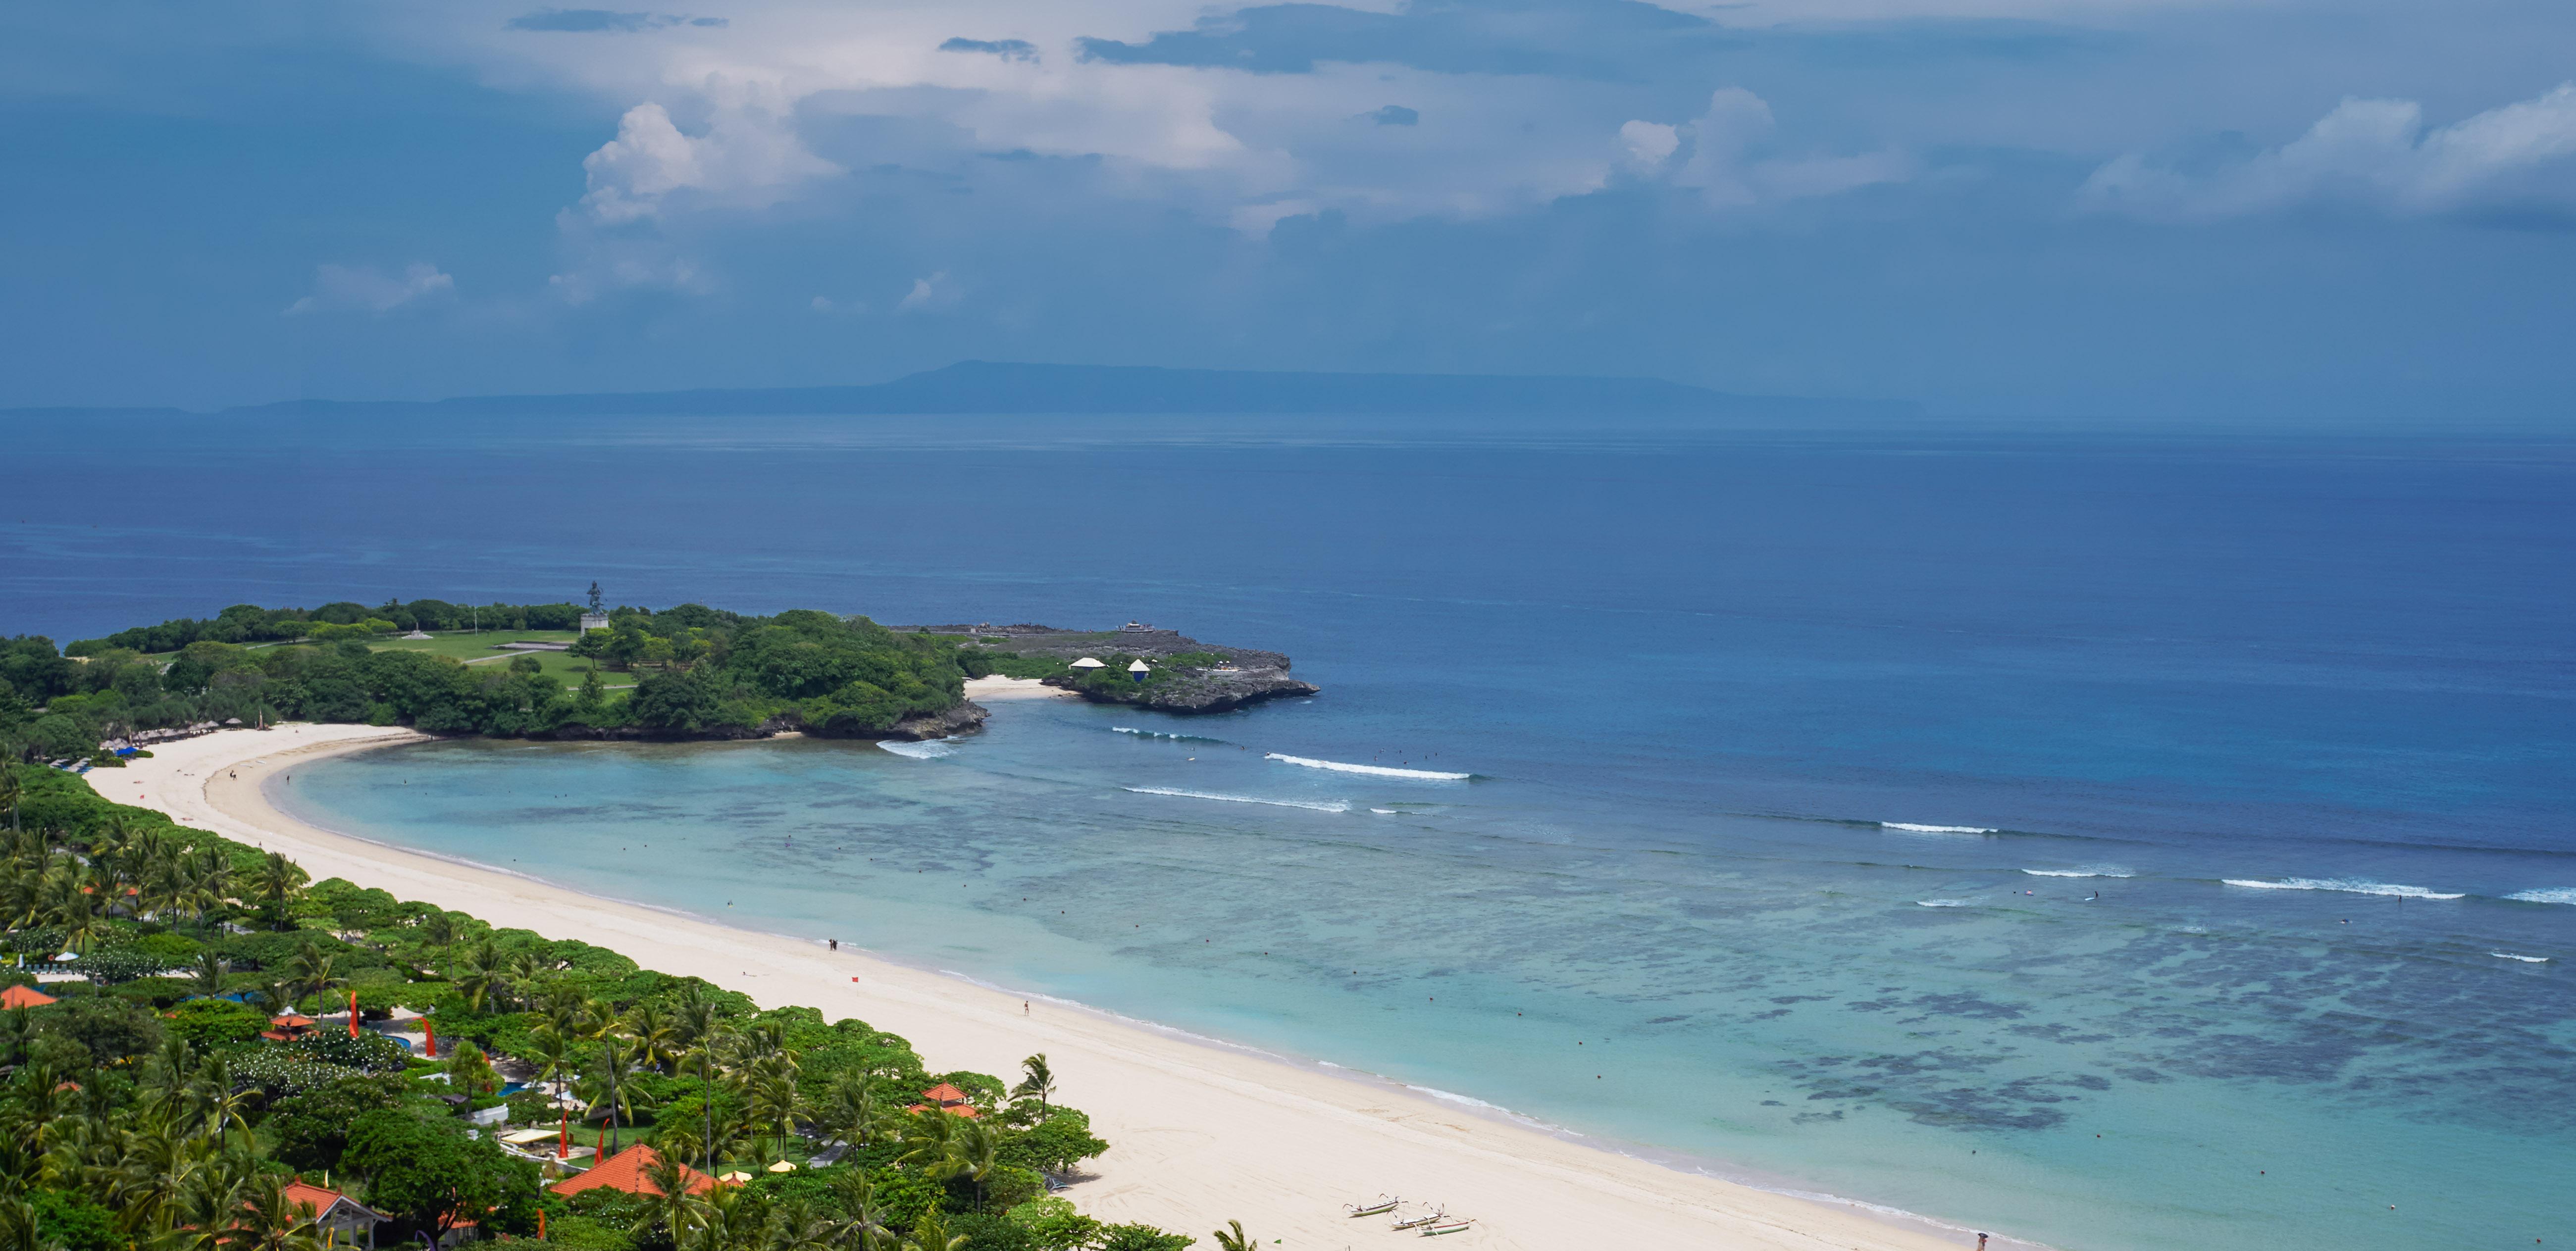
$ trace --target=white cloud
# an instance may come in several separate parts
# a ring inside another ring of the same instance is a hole
[[[665,197],[684,190],[700,191],[738,206],[761,207],[784,198],[793,183],[837,172],[837,167],[813,155],[778,115],[753,105],[717,108],[703,137],[683,134],[662,104],[649,102],[630,108],[621,119],[617,136],[583,160],[589,188],[581,205],[595,221],[613,226],[658,214]]]
[[[1679,132],[1676,126],[1631,119],[1620,127],[1619,135],[1633,163],[1650,169],[1659,168],[1678,150],[1680,142]]]
[[[2296,140],[2207,172],[2180,170],[2132,152],[2105,164],[2088,179],[2081,194],[2090,207],[2174,220],[2208,220],[2252,215],[2314,204],[2352,205],[2399,216],[2428,216],[2544,202],[2565,210],[2576,204],[2576,81],[2529,100],[2509,104],[2427,132],[2421,105],[2413,101],[2346,98]]]
[[[364,312],[382,314],[415,302],[453,294],[453,278],[426,262],[409,264],[401,274],[390,274],[370,266],[318,265],[312,293],[298,299],[282,311],[289,316],[323,312]]]
[[[1677,126],[1632,119],[1618,133],[1632,161],[1654,171],[1665,171],[1674,185],[1696,188],[1711,206],[1735,208],[1843,193],[1866,185],[1907,180],[1916,171],[1913,159],[1897,152],[1882,152],[1843,156],[1801,157],[1766,155],[1775,146],[1776,119],[1766,101],[1739,86],[1715,90],[1701,115]],[[1686,143],[1690,154],[1674,169],[1671,162]]]
[[[959,297],[944,270],[915,280],[910,290],[896,305],[899,311],[923,311],[953,306]]]

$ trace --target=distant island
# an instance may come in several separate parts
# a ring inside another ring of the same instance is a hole
[[[1185,713],[1216,712],[1318,688],[1287,676],[1288,657],[1209,644],[1145,626],[1085,633],[1035,625],[885,627],[865,617],[802,609],[758,617],[691,604],[660,610],[567,603],[464,605],[426,599],[372,607],[346,601],[309,609],[235,605],[208,619],[176,619],[63,646],[36,635],[0,639],[0,744],[12,757],[108,763],[154,742],[218,727],[296,721],[407,726],[427,733],[537,739],[754,739],[789,733],[856,739],[935,739],[979,729],[989,713],[966,697],[967,681],[995,676],[1042,680],[1089,698]]]
[[[360,401],[304,399],[222,409],[223,417],[508,415],[517,416],[705,416],[1021,414],[1288,414],[1513,416],[1564,415],[1673,422],[1740,421],[1905,421],[1921,415],[1910,402],[1743,395],[1654,379],[1552,376],[1282,372],[966,361],[873,385],[463,397],[429,401]],[[0,415],[37,416],[115,412],[129,415],[192,416],[180,409],[17,409]]]

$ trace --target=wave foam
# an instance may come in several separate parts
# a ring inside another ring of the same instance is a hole
[[[1174,741],[1220,743],[1225,740],[1196,735],[1150,730],[1134,727],[1112,726],[1110,732],[1155,739]]]
[[[2538,957],[2506,953],[2497,951],[2489,953],[2494,957],[2514,961],[2529,963],[2546,963],[2550,961],[2550,957]]]
[[[2238,879],[2222,879],[2224,885],[2253,889],[2334,891],[2367,895],[2438,900],[2453,900],[2465,897],[2465,893],[2441,893],[2419,886],[2380,883],[2356,879],[2327,879],[2290,878],[2277,881]]]
[[[1916,900],[1917,906],[1933,908],[1975,907],[1974,901],[1959,899]]]
[[[1296,808],[1324,812],[1341,813],[1350,811],[1347,803],[1274,799],[1195,791],[1164,787],[1131,787],[1122,788],[1133,793]]]
[[[2510,900],[2537,903],[2576,905],[2576,887],[2560,887],[2556,888],[2542,888],[2517,892],[2505,897]]]
[[[938,759],[955,753],[957,746],[953,739],[939,739],[916,742],[901,742],[890,740],[878,740],[877,745],[883,750],[912,759]]]
[[[1984,835],[1998,833],[1996,829],[1981,827],[1951,826],[1881,821],[1878,825],[1884,829],[1914,833],[1974,835]]]
[[[2065,878],[2129,878],[2135,876],[2133,871],[2117,866],[2097,866],[2077,869],[2021,869],[2025,874],[2035,876]]]
[[[1469,773],[1436,771],[1336,762],[1275,753],[1266,753],[1264,759],[1304,767],[1339,772],[1416,780],[1439,781],[1469,781],[1474,775]]]

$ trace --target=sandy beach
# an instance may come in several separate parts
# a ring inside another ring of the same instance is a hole
[[[1149,1222],[1201,1238],[1230,1219],[1285,1248],[1354,1248],[1399,1238],[1380,1218],[1346,1219],[1341,1205],[1387,1192],[1442,1204],[1477,1223],[1449,1244],[1485,1248],[1951,1248],[1974,1245],[1975,1236],[1844,1204],[1793,1197],[1661,1166],[1380,1083],[1337,1077],[1315,1067],[1181,1037],[1078,1008],[1034,1002],[848,949],[841,951],[578,893],[533,879],[330,833],[285,816],[263,797],[263,782],[325,755],[397,745],[425,737],[406,730],[332,724],[222,733],[155,747],[154,758],[87,775],[100,794],[293,857],[318,879],[334,876],[556,938],[577,938],[612,948],[653,969],[703,977],[768,1005],[811,1004],[832,1018],[858,1017],[908,1038],[931,1066],[1016,1074],[1022,1056],[1045,1051],[1061,1081],[1060,1099],[1086,1110],[1112,1148],[1066,1196],[1100,1219]],[[976,700],[1053,697],[1061,693],[1003,679],[977,683]]]

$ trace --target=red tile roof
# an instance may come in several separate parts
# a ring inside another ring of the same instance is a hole
[[[284,1188],[284,1193],[290,1205],[304,1208],[316,1218],[327,1215],[333,1207],[347,1199],[342,1193],[307,1183],[297,1178]],[[350,1205],[379,1220],[385,1217],[349,1199]]]
[[[26,986],[12,986],[0,991],[0,1008],[19,1008],[40,1006],[57,1002],[56,998],[42,993]]]
[[[968,1101],[968,1095],[952,1084],[942,1083],[922,1093],[922,1097],[929,1101],[944,1105],[964,1103]]]
[[[939,1110],[962,1116],[971,1119],[980,1119],[980,1112],[970,1105],[962,1105],[940,1107]],[[935,1106],[930,1104],[916,1104],[907,1109],[909,1112],[918,1113],[930,1110]]]
[[[618,1153],[585,1172],[556,1183],[549,1188],[556,1194],[568,1196],[599,1187],[607,1187],[638,1195],[657,1195],[662,1193],[650,1180],[646,1172],[661,1160],[651,1147],[639,1144]],[[686,1185],[688,1193],[701,1194],[719,1185],[716,1179],[683,1165],[688,1181]]]

